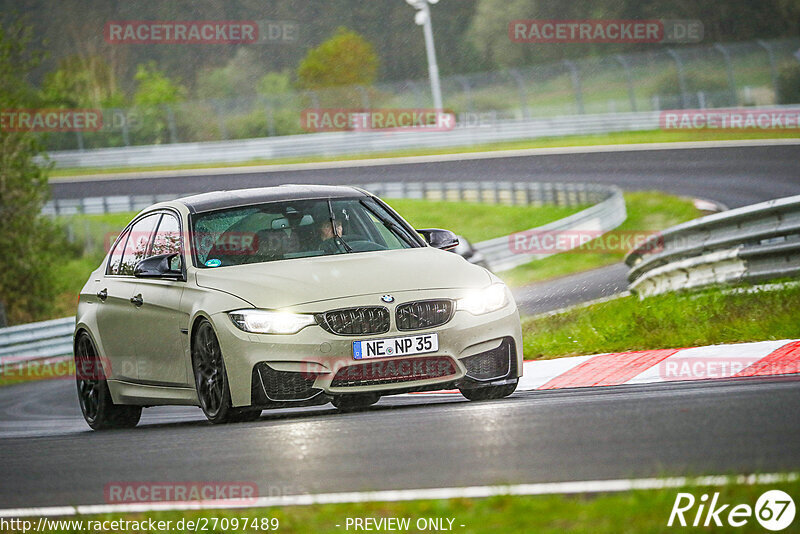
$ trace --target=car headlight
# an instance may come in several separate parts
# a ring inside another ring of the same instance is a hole
[[[470,294],[457,300],[457,310],[462,310],[467,311],[475,315],[485,314],[500,309],[508,303],[506,286],[501,283],[495,283],[488,287],[480,290],[476,290]]]
[[[317,323],[313,315],[298,314],[286,312],[271,311],[254,309],[243,309],[230,312],[228,314],[233,323],[240,329],[248,332],[266,334],[293,334],[298,332],[307,326]]]

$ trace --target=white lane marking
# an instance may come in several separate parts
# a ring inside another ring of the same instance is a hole
[[[254,508],[373,502],[395,502],[417,500],[433,500],[463,498],[483,498],[500,495],[540,495],[598,493],[678,488],[693,486],[757,485],[792,482],[800,479],[800,472],[729,476],[717,475],[693,478],[683,477],[624,479],[525,484],[501,486],[482,486],[353,492],[262,497],[244,502],[240,500],[225,500],[174,502],[134,503],[106,505],[85,505],[4,509],[0,510],[0,518],[62,516],[123,513],[139,513],[155,511],[170,511]]]
[[[793,341],[791,340],[774,341],[706,346],[681,350],[654,366],[642,372],[627,382],[627,384],[637,384],[656,383],[683,380],[718,379],[730,377],[752,364],[762,359],[774,351]]]
[[[230,175],[342,168],[349,168],[474,160],[547,155],[622,152],[719,148],[727,148],[793,145],[800,144],[800,139],[766,139],[762,140],[745,140],[650,143],[558,147],[492,151],[434,155],[378,158],[308,163],[223,167],[204,169],[184,169],[169,171],[124,172],[113,174],[96,174],[73,177],[52,177],[49,182],[66,183],[83,182],[97,180],[118,180],[202,176]]]

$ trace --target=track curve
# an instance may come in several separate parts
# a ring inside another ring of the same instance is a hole
[[[199,409],[162,407],[145,410],[141,426],[135,430],[100,433],[90,432],[80,417],[72,381],[60,380],[0,387],[0,454],[7,460],[0,484],[0,507],[103,503],[103,487],[112,481],[255,481],[263,495],[621,478],[638,476],[800,470],[800,413],[800,378],[785,378],[527,392],[499,401],[470,404],[457,395],[415,395],[385,398],[368,411],[342,415],[327,407],[265,413],[257,422],[217,427],[206,424]],[[328,169],[146,179],[59,181],[50,184],[55,198],[146,193],[183,193],[284,183],[367,183],[376,181],[419,180],[443,181],[477,179],[609,183],[631,190],[653,189],[717,200],[733,207],[800,193],[800,145],[570,154]],[[613,267],[550,287],[540,287],[528,296],[531,306],[559,290],[569,295],[574,285],[591,285],[594,292],[615,291],[619,267]]]
[[[274,185],[285,183],[360,184],[385,181],[454,181],[475,180],[602,183],[619,186],[627,190],[660,190],[672,193],[715,200],[733,207],[800,193],[800,144],[781,144],[772,146],[753,146],[706,148],[684,148],[649,150],[568,153],[476,159],[400,164],[377,164],[366,166],[325,168],[304,170],[275,170],[268,172],[248,172],[239,168],[234,172],[209,175],[199,171],[193,175],[182,172],[168,178],[133,178],[78,180],[58,179],[51,182],[53,198],[81,198],[91,196],[184,193]]]

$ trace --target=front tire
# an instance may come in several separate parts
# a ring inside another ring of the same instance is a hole
[[[75,346],[75,354],[76,382],[79,402],[83,416],[89,426],[94,430],[103,430],[121,428],[134,428],[140,420],[142,408],[140,406],[116,405],[112,399],[98,353],[91,338],[87,332],[83,331],[79,334]]]
[[[260,416],[262,410],[246,408],[242,409],[232,408],[230,390],[221,349],[211,323],[204,318],[193,332],[192,353],[192,362],[199,405],[210,422],[214,424],[253,421]]]
[[[469,389],[459,389],[462,395],[469,400],[474,401],[494,400],[506,397],[510,395],[516,390],[518,383],[518,379],[511,384],[506,384],[498,386],[487,386]]]

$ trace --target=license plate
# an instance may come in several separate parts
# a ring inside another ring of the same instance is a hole
[[[438,351],[438,334],[430,334],[411,336],[396,338],[356,341],[353,342],[353,351],[354,359],[363,359],[402,356],[434,352]]]

